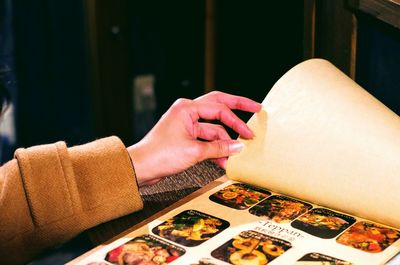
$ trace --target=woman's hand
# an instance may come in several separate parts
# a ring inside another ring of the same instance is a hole
[[[180,172],[206,159],[212,159],[220,166],[224,168],[228,156],[240,151],[242,147],[241,143],[231,139],[223,126],[199,121],[200,119],[207,120],[218,120],[231,128],[244,138],[253,138],[253,133],[242,120],[233,113],[231,109],[235,109],[250,112],[258,112],[261,108],[260,104],[246,98],[215,91],[193,100],[183,99],[178,99],[162,117],[149,133],[139,142],[127,148],[132,159],[135,169],[137,179],[140,186],[157,183],[162,177]]]

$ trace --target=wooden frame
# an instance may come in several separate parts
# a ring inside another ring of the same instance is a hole
[[[348,7],[345,0],[338,1],[326,0],[304,0],[304,59],[314,58],[315,57],[327,59],[352,78],[355,79],[355,65],[356,43],[356,26],[357,22],[354,15]]]
[[[353,79],[355,79],[356,66],[357,26],[356,12],[362,12],[368,14],[393,26],[400,29],[400,0],[342,0],[338,1],[334,0],[304,0],[304,50],[303,54],[305,59],[316,57],[324,58],[330,61]]]
[[[391,25],[400,29],[400,0],[349,0],[348,2],[350,7],[354,9],[354,10],[358,10],[364,12],[377,18]]]
[[[215,87],[215,0],[205,0],[205,6],[206,4],[205,13],[205,51],[204,55],[205,57],[204,74],[205,72],[204,79],[204,92],[206,93],[212,91]]]

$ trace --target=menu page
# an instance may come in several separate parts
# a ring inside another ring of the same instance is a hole
[[[255,264],[259,265],[268,264],[384,264],[400,253],[400,231],[396,229],[314,204],[303,200],[247,184],[230,180],[220,185],[127,235],[107,245],[78,263],[83,265],[140,264],[168,264],[201,265],[233,264],[238,265]]]
[[[400,209],[398,205],[400,198],[400,118],[375,98],[327,61],[313,58],[296,66],[288,72],[276,83],[263,102],[263,110],[252,117],[248,123],[255,133],[255,138],[251,140],[238,139],[245,143],[245,147],[240,153],[229,158],[227,166],[227,174],[229,178],[263,187],[335,209],[400,228]]]

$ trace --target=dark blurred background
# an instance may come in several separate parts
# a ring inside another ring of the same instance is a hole
[[[179,97],[194,98],[214,89],[249,97],[260,102],[279,77],[296,64],[307,58],[320,57],[328,59],[399,114],[400,50],[399,16],[392,16],[399,11],[398,5],[380,0],[378,10],[374,14],[374,1],[326,0],[283,1],[175,0],[171,1],[153,0],[140,1],[50,0],[25,1],[21,0],[0,0],[1,11],[0,54],[0,77],[12,94],[13,108],[13,130],[1,129],[12,136],[4,145],[12,146],[2,160],[10,159],[13,148],[65,140],[70,145],[80,144],[109,135],[118,135],[128,145],[135,143],[153,126],[163,112]]]

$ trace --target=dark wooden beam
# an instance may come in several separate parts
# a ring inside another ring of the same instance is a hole
[[[349,0],[348,2],[350,7],[354,8],[353,9],[361,11],[371,15],[395,27],[400,28],[400,0]]]
[[[206,0],[205,3],[206,6],[205,11],[205,73],[204,80],[205,92],[209,92],[215,89],[215,0]]]
[[[304,59],[309,59],[314,57],[315,55],[315,12],[316,0],[304,0],[304,27],[303,48],[303,55]]]
[[[324,0],[319,0],[315,2],[315,49],[314,56],[317,57],[327,59],[349,76],[354,78],[355,68],[356,22],[355,16],[347,5],[345,0],[338,1]]]

